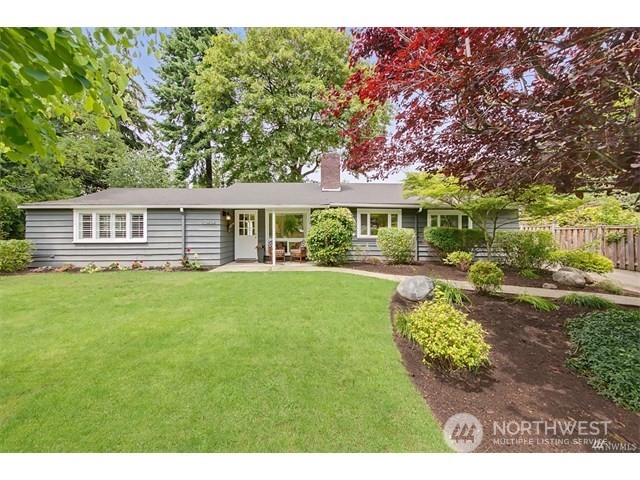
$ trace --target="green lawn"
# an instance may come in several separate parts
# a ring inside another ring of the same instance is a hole
[[[412,388],[392,339],[387,305],[395,284],[382,280],[337,273],[267,272],[263,273],[131,272],[92,274],[49,274],[0,277],[0,452],[380,452],[447,451],[442,434],[421,396]]]

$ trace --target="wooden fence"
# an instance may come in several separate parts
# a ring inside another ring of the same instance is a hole
[[[574,250],[586,246],[592,248],[613,261],[616,268],[634,271],[640,271],[640,226],[610,226],[582,227],[558,227],[554,225],[521,225],[521,230],[534,231],[539,230],[552,231],[560,249],[567,250]]]

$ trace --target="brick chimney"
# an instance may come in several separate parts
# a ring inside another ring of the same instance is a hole
[[[341,167],[341,159],[339,153],[332,152],[323,154],[320,165],[321,183],[321,187],[322,191],[341,191],[341,177],[340,173]]]

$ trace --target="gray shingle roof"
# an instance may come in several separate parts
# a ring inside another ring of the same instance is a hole
[[[402,183],[364,183],[342,184],[339,192],[323,192],[319,184],[312,183],[238,183],[227,188],[213,189],[140,189],[135,188],[117,189],[109,189],[92,194],[65,200],[49,201],[21,205],[23,209],[42,208],[70,208],[118,206],[123,207],[158,207],[225,208],[306,207],[346,206],[357,207],[416,207],[420,205],[414,198],[404,199],[402,192]]]

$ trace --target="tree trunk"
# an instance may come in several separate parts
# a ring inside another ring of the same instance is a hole
[[[205,187],[208,188],[213,188],[213,183],[212,160],[210,156],[205,159]]]

